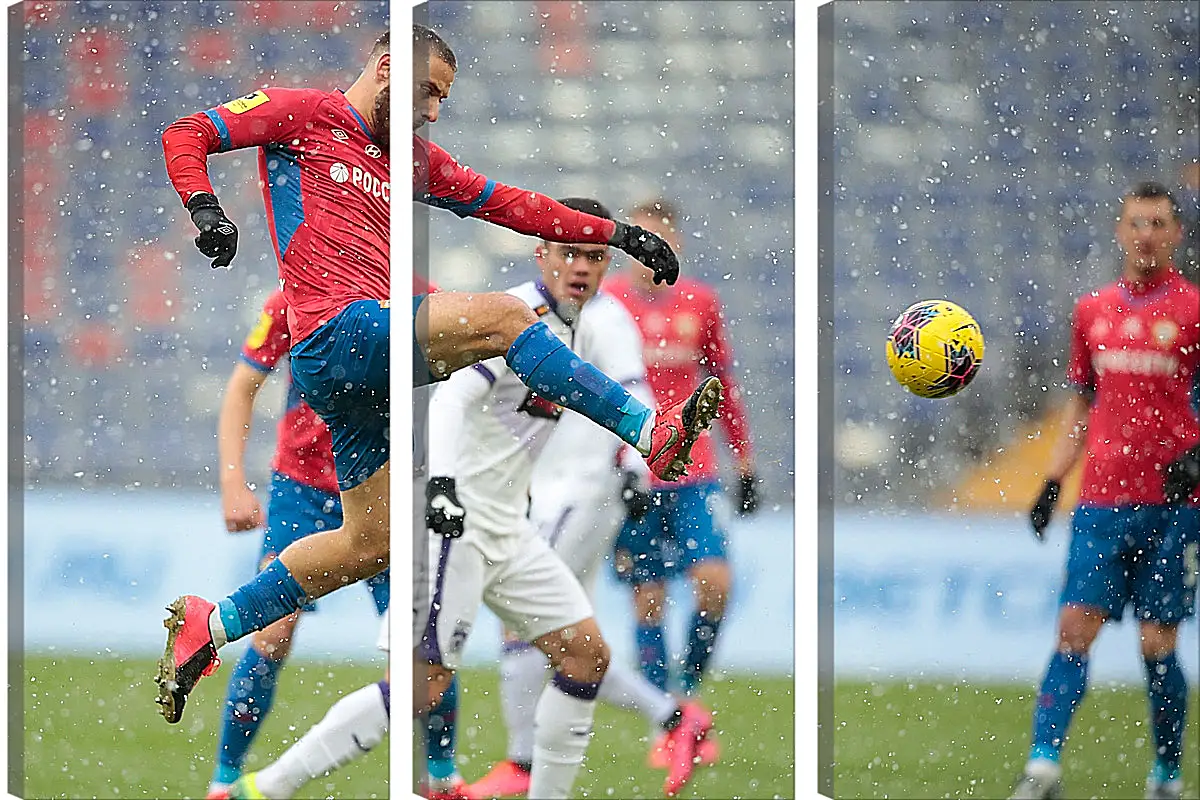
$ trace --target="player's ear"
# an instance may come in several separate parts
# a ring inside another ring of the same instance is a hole
[[[390,53],[385,53],[380,56],[375,69],[375,74],[376,80],[385,83],[390,83]]]
[[[535,248],[535,259],[540,263],[546,258],[547,254],[544,243],[539,243]]]

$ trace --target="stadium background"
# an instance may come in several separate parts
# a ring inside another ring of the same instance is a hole
[[[1180,261],[1195,279],[1200,145],[1200,6],[1193,2],[835,2],[820,46],[833,57],[832,110],[821,133],[832,157],[832,183],[820,188],[832,241],[832,274],[823,275],[832,294],[834,469],[832,693],[833,785],[837,797],[1005,797],[1027,756],[1035,691],[1050,653],[1077,472],[1067,481],[1047,545],[1037,546],[1027,525],[1059,409],[1074,298],[1120,273],[1113,228],[1121,194],[1133,183],[1153,178],[1169,186],[1189,217],[1190,247]],[[1091,660],[1092,686],[1064,756],[1067,797],[1140,798],[1152,755],[1136,631],[1127,624],[1102,635]],[[945,296],[970,309],[982,326],[987,346],[983,369],[970,388],[951,400],[924,401],[899,388],[887,373],[883,345],[890,322],[914,301]],[[1184,797],[1200,797],[1200,728],[1193,713],[1187,736]],[[1200,669],[1195,622],[1184,627],[1179,652],[1194,689]]]
[[[37,796],[195,796],[208,776],[223,678],[205,682],[192,701],[189,725],[170,729],[152,712],[151,659],[160,645],[162,604],[182,588],[215,594],[245,578],[255,557],[255,538],[225,535],[212,471],[219,397],[243,339],[276,280],[252,152],[226,154],[212,161],[213,182],[242,235],[233,272],[213,271],[191,245],[195,231],[164,176],[159,136],[171,120],[267,85],[348,86],[387,15],[384,2],[29,2],[17,10],[23,91],[23,259],[24,597],[25,675],[9,702],[25,711],[25,792]],[[697,796],[790,794],[792,767],[791,667],[792,393],[792,9],[791,4],[439,3],[429,6],[429,18],[460,53],[459,80],[432,136],[464,161],[494,178],[559,194],[593,194],[618,211],[655,193],[677,198],[686,213],[687,272],[717,283],[727,306],[728,331],[746,391],[768,509],[735,536],[748,543],[724,652],[714,701],[729,709],[721,726],[731,758],[696,781]],[[381,665],[365,600],[353,591],[333,596],[301,629],[296,656],[258,752],[269,756],[313,723],[337,695],[376,678]],[[528,241],[434,212],[435,280],[449,288],[501,288],[534,276]],[[462,751],[465,773],[476,778],[500,747],[491,650],[481,629],[476,649],[484,670],[469,677]],[[580,792],[657,793],[658,777],[644,768],[643,725],[618,712],[604,712],[601,726],[635,730],[581,778]],[[284,381],[272,380],[262,389],[248,473],[264,486]],[[387,755],[371,754],[363,765],[310,786],[311,796],[379,796]],[[755,603],[771,607],[772,640],[753,635]],[[624,594],[605,589],[613,626],[626,618]],[[613,631],[628,658],[629,631]]]

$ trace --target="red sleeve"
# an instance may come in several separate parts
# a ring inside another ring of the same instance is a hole
[[[607,244],[615,230],[615,222],[569,208],[544,195],[495,182],[459,163],[436,144],[422,140],[414,135],[415,152],[414,197],[423,202],[449,210],[461,217],[479,218],[524,234],[555,242]]]
[[[709,293],[704,302],[704,337],[702,349],[707,368],[711,374],[721,379],[725,389],[720,414],[721,426],[737,460],[739,468],[749,469],[752,453],[747,416],[739,384],[734,375],[732,353],[725,338],[721,305],[715,293]]]
[[[290,142],[305,130],[314,110],[327,95],[317,90],[268,88],[259,90],[220,106],[184,117],[167,127],[162,136],[162,144],[169,178],[184,204],[195,194],[201,192],[215,193],[207,173],[207,157],[211,154],[249,147]]]
[[[1085,326],[1089,320],[1086,306],[1081,302],[1076,305],[1072,326],[1071,344],[1067,369],[1067,382],[1081,390],[1091,392],[1096,389],[1095,376],[1092,366],[1092,361],[1086,339]]]
[[[259,321],[247,336],[242,348],[242,358],[249,365],[263,372],[271,371],[283,356],[289,352],[290,344],[287,322],[287,305],[282,292],[277,290],[265,301]]]

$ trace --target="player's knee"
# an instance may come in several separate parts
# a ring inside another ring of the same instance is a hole
[[[647,583],[635,587],[635,608],[639,618],[646,624],[656,625],[662,623],[665,613],[665,589],[661,584],[653,583]]]
[[[1106,617],[1097,609],[1092,609],[1076,606],[1067,606],[1060,615],[1058,635],[1060,651],[1076,653],[1088,653]]]
[[[1160,660],[1175,651],[1177,642],[1177,628],[1173,626],[1167,626],[1155,624],[1142,624],[1140,631],[1141,652],[1144,659],[1153,660]]]
[[[486,331],[482,331],[486,338],[495,345],[497,351],[494,355],[504,355],[519,335],[526,329],[537,322],[538,318],[531,308],[522,300],[507,293],[497,293],[489,295]]]

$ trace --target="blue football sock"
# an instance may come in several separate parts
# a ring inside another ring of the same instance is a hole
[[[506,362],[520,380],[545,399],[575,411],[614,432],[630,445],[637,445],[646,420],[651,416],[651,410],[633,397],[622,387],[576,354],[551,332],[545,323],[539,321],[522,332],[512,344],[506,356]]]
[[[659,624],[650,624],[642,623],[637,626],[636,633],[636,640],[639,654],[640,670],[647,681],[659,689],[665,692],[667,688],[668,677],[667,660],[663,626]]]
[[[218,608],[228,641],[234,641],[252,632],[260,630],[300,609],[306,602],[304,591],[281,560],[275,559],[252,580],[218,603]]]
[[[1037,699],[1037,707],[1035,711],[1033,741],[1030,758],[1058,761],[1073,716],[1084,698],[1087,687],[1088,658],[1086,654],[1064,653],[1056,651],[1051,659]]]
[[[270,659],[251,646],[246,651],[236,665],[230,679],[223,708],[216,767],[213,779],[216,783],[228,784],[240,777],[246,754],[272,707],[279,672],[285,662]]]
[[[719,618],[711,619],[706,615],[698,612],[694,615],[687,649],[680,678],[684,693],[690,695],[694,693],[707,669],[707,665],[714,650],[721,620]]]
[[[426,747],[428,773],[431,779],[443,780],[451,777],[455,772],[456,730],[456,719],[458,707],[458,681],[455,675],[445,691],[440,702],[428,715]]]
[[[1179,776],[1186,716],[1188,688],[1186,678],[1173,652],[1161,659],[1144,659],[1146,671],[1151,720],[1156,748],[1155,779],[1164,782],[1172,780]]]

